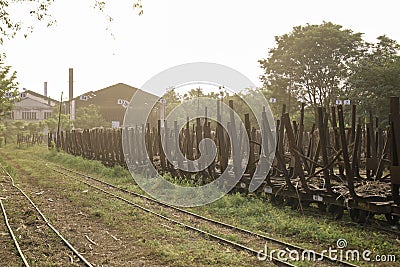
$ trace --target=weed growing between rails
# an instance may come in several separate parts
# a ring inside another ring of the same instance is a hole
[[[45,154],[50,152],[46,150],[36,151],[16,150],[6,151],[0,149],[0,157],[7,156],[7,161],[15,167],[18,175],[18,183],[29,188],[35,198],[42,199],[43,206],[50,206],[47,212],[51,220],[58,223],[64,221],[67,229],[76,229],[68,232],[70,238],[83,240],[86,252],[101,261],[95,260],[99,265],[126,266],[135,266],[139,264],[150,266],[254,266],[260,264],[255,257],[251,257],[246,253],[242,253],[232,249],[227,249],[224,245],[206,240],[202,237],[188,232],[180,227],[166,223],[135,209],[129,208],[123,203],[110,199],[81,183],[68,179],[49,171],[46,167],[48,161],[43,159]],[[88,234],[88,237],[99,245],[92,244],[83,236]],[[132,186],[131,182],[126,182],[125,186]],[[88,243],[92,246],[93,250],[88,247]],[[44,192],[38,195],[34,192]],[[49,203],[48,198],[54,200]],[[59,208],[54,209],[53,204]]]
[[[60,263],[71,260],[71,264],[73,264],[75,260],[71,255],[67,255],[71,258],[66,257],[65,251],[61,255],[57,255],[60,249],[65,250],[65,246],[69,248],[68,252],[79,258],[77,261],[82,261],[85,266],[92,267],[93,265],[61,234],[57,228],[53,226],[38,206],[19,185],[15,184],[15,179],[1,164],[0,169],[2,173],[2,178],[7,177],[11,183],[11,184],[4,183],[4,180],[2,181],[3,193],[8,196],[2,199],[7,201],[8,198],[14,199],[10,201],[16,204],[18,212],[19,210],[25,216],[31,212],[37,216],[35,220],[36,223],[48,226],[47,230],[51,230],[51,234],[44,234],[44,232],[38,232],[41,231],[38,226],[26,232],[26,237],[22,239],[26,247],[26,251],[30,252],[36,249],[36,253],[30,254],[30,263],[35,263],[47,265],[49,264],[53,265],[53,260],[58,261]],[[5,221],[8,227],[13,240],[26,267],[30,266],[21,249],[10,225],[3,203],[1,203]],[[18,221],[24,221],[21,227],[27,229],[32,226],[32,219],[36,217],[29,214],[27,218],[19,218]],[[13,190],[19,192],[16,194],[7,195],[7,191],[10,192]],[[45,251],[37,254],[37,249],[44,249]],[[38,255],[46,255],[43,259]],[[47,244],[44,248],[38,248],[41,246]],[[63,243],[63,248],[60,248],[61,243]],[[50,256],[48,250],[52,252]],[[57,240],[53,239],[57,236]],[[21,241],[21,234],[19,238]],[[51,263],[47,261],[50,259]],[[16,230],[19,231],[20,227]],[[30,240],[27,243],[26,240]]]
[[[48,151],[48,153],[43,154],[43,159],[56,163],[62,164],[68,167],[71,167],[83,171],[87,171],[95,174],[117,178],[125,178],[131,175],[129,172],[121,166],[117,165],[111,168],[104,166],[101,162],[93,160],[87,160],[83,158],[78,156],[74,156],[63,152],[58,152],[54,149]]]
[[[90,185],[92,181],[95,181],[101,184],[106,185],[111,188],[117,189],[118,191],[139,197],[141,199],[151,200],[150,199],[150,198],[138,195],[134,193],[130,194],[129,191],[123,190],[118,188],[111,184],[104,181],[102,181],[92,176],[87,176],[89,175],[82,174],[73,170],[68,169],[61,166],[49,166],[49,168],[58,173],[65,175],[65,176],[73,179],[76,180],[76,179],[86,184],[89,181],[83,181],[78,178],[76,178],[79,177],[90,180]],[[298,246],[294,246],[291,244],[287,242],[282,243],[281,241],[277,241],[276,239],[271,239],[267,237],[261,236],[255,233],[251,233],[251,236],[245,237],[244,239],[240,238],[240,242],[237,242],[237,239],[231,239],[236,237],[234,236],[229,235],[225,236],[225,239],[223,243],[225,243],[226,239],[233,240],[237,243],[241,244],[242,245],[249,245],[251,242],[254,246],[254,242],[253,237],[257,236],[268,241],[267,242],[271,241],[275,244],[279,244],[287,247],[284,251],[283,249],[283,247],[280,248],[281,250],[277,249],[275,246],[274,253],[279,250],[278,258],[273,257],[269,259],[275,261],[283,254],[281,253],[283,250],[285,253],[286,249],[293,249],[296,251],[309,251],[309,249],[305,249]],[[313,250],[314,251],[313,255],[317,257],[318,257],[319,261],[323,259],[324,261],[328,259],[331,259],[331,261],[335,261],[335,263],[337,259],[333,258],[324,254],[323,250],[320,254]],[[345,262],[340,262],[340,264],[342,264],[346,266],[356,266],[353,264],[349,264]],[[258,256],[260,260],[266,256],[267,255],[260,255],[260,252],[257,252],[257,256]],[[247,234],[249,233],[248,230],[244,230],[236,229],[241,232],[245,232]],[[265,245],[259,243],[256,247],[260,247]],[[229,229],[233,229],[236,227],[232,226],[228,226]],[[188,214],[187,212],[183,212],[183,210],[179,209],[179,211],[185,213],[183,214]],[[202,229],[208,232],[209,232],[208,227],[206,229]],[[180,216],[174,215],[174,217],[182,218]],[[208,219],[202,218],[206,221],[210,221]],[[301,260],[292,259],[295,261],[299,261]],[[70,174],[67,174],[63,171],[66,171]],[[247,243],[248,240],[251,240],[250,243]],[[104,192],[102,189],[101,191],[108,194],[108,192]],[[323,264],[321,261],[318,265]],[[162,204],[163,208],[166,205]],[[197,214],[196,216],[194,217],[199,218]],[[253,253],[257,251],[252,250]],[[73,173],[73,176],[69,175]],[[150,201],[153,203],[156,201]],[[192,212],[191,215],[195,215]],[[228,225],[224,224],[222,225],[226,226]],[[216,232],[220,234],[220,231]],[[369,253],[369,250],[365,251]],[[76,175],[77,177],[76,177],[72,177]],[[116,196],[112,194],[115,198]],[[130,201],[124,200],[125,201],[129,202]],[[237,245],[236,243],[235,248]],[[218,225],[220,225],[219,222]],[[215,231],[214,234],[216,234]]]
[[[104,166],[101,162],[93,160],[88,160],[78,156],[73,156],[69,154],[62,152],[56,152],[56,150],[50,150],[49,153],[44,154],[44,159],[55,163],[62,164],[67,167],[73,168],[77,170],[92,174],[100,175],[109,179],[111,178],[113,183],[115,183],[124,186],[125,183],[130,184],[134,186],[134,190],[143,194],[148,195],[139,188],[140,187],[135,186],[135,182],[129,172],[121,166],[117,165],[113,167],[108,167]],[[181,186],[188,187],[198,186],[200,183],[196,183],[194,179],[187,179],[184,177],[173,177],[168,173],[164,175],[165,179],[173,183]],[[152,179],[147,182],[154,188],[161,186],[160,183],[153,183]],[[203,198],[207,198],[207,194],[205,194]]]

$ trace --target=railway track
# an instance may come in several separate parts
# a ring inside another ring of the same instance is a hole
[[[399,231],[397,224],[396,226],[388,225],[388,223],[386,221],[378,219],[372,219],[368,221],[370,224],[364,226],[370,227],[379,231],[384,232],[388,234],[392,235],[395,237],[400,237],[400,229]],[[384,226],[385,224],[386,226],[386,227]]]
[[[233,247],[239,250],[243,250],[255,256],[263,257],[270,260],[278,266],[295,266],[291,263],[266,254],[264,249],[267,243],[269,250],[276,250],[296,251],[300,253],[307,252],[308,250],[295,245],[272,238],[267,236],[205,217],[180,208],[163,203],[151,198],[119,187],[91,176],[58,165],[50,164],[45,165],[53,171],[60,174],[83,183],[114,198],[118,199],[128,204],[192,231],[199,233],[204,236]],[[315,266],[358,266],[351,263],[336,259],[332,259],[323,254],[315,253],[315,257],[319,260],[314,262]],[[135,202],[122,196],[117,193],[121,193],[125,196],[128,195],[136,200]],[[139,200],[140,204],[136,201]]]
[[[71,243],[65,238],[61,234],[49,221],[38,207],[26,193],[16,184],[14,178],[1,164],[0,169],[2,173],[0,180],[0,184],[2,187],[0,198],[0,204],[4,221],[13,243],[17,250],[24,267],[34,266],[38,266],[35,258],[40,252],[40,257],[47,258],[55,258],[51,261],[57,260],[62,261],[63,264],[68,264],[72,266],[81,266],[94,267],[82,254],[77,251]],[[57,258],[60,254],[64,255],[66,252],[57,251],[57,256],[51,256],[52,252],[54,252],[56,247],[64,246],[67,246],[69,259],[65,259]],[[45,245],[46,251],[39,251],[41,245]],[[19,206],[15,209],[7,208],[13,204]],[[43,229],[46,225],[51,234]],[[22,225],[16,228],[17,223]],[[15,235],[17,231],[20,235]],[[74,259],[75,256],[79,259]]]

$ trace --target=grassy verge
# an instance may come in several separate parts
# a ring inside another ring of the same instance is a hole
[[[10,159],[15,168],[7,167],[16,176],[16,182],[29,193],[42,208],[46,203],[40,203],[39,191],[46,195],[44,202],[48,201],[49,194],[53,194],[51,203],[65,203],[51,213],[47,212],[46,216],[53,222],[60,225],[63,220],[68,226],[77,224],[70,221],[84,216],[88,219],[80,222],[86,233],[88,228],[94,229],[92,223],[96,223],[98,232],[115,231],[118,237],[129,243],[123,247],[117,247],[114,253],[123,253],[124,261],[117,264],[106,261],[99,262],[98,258],[91,259],[97,264],[105,266],[142,266],[138,263],[143,260],[148,261],[143,265],[150,266],[245,266],[257,264],[257,260],[245,253],[236,251],[214,242],[207,240],[195,233],[189,232],[181,227],[168,223],[142,211],[132,208],[121,202],[111,199],[79,182],[66,178],[59,179],[61,177],[44,166],[50,160],[81,171],[88,171],[101,177],[113,177],[108,180],[129,187],[133,180],[123,168],[106,168],[99,163],[86,161],[63,154],[56,154],[42,147],[35,147],[18,149],[14,146],[9,146],[0,150],[0,156],[3,163],[7,162],[4,157]],[[75,244],[79,244],[79,230],[71,229],[71,235],[65,236]],[[73,216],[63,213],[72,209]],[[114,255],[110,260],[116,260]],[[105,248],[107,250],[107,244],[103,244]],[[98,226],[104,224],[104,228]],[[62,225],[57,226],[62,229]],[[90,227],[84,224],[90,224]],[[87,242],[84,237],[83,241]]]
[[[228,195],[209,205],[190,209],[191,211],[251,230],[266,234],[285,241],[318,251],[336,247],[336,240],[341,239],[346,239],[348,245],[345,249],[363,251],[368,249],[372,252],[371,259],[376,255],[395,255],[400,261],[399,242],[394,236],[376,231],[360,225],[356,225],[347,219],[343,222],[335,222],[325,215],[316,216],[314,212],[306,210],[304,215],[287,207],[274,207],[264,198],[251,195],[232,194]],[[133,179],[128,171],[118,166],[113,168],[107,168],[99,162],[87,160],[62,153],[48,150],[42,147],[34,147],[22,150],[15,150],[15,146],[1,149],[6,153],[13,154],[15,159],[27,152],[34,157],[38,157],[44,160],[60,164],[73,169],[94,175],[116,185],[136,192],[143,193],[134,183]],[[358,262],[363,266],[396,266],[395,263],[391,263],[375,265],[364,262]]]

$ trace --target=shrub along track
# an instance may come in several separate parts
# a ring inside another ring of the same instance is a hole
[[[91,176],[54,164],[46,164],[47,167],[56,172],[70,178],[81,182],[114,198],[121,200],[142,210],[157,216],[163,219],[180,225],[189,230],[198,232],[205,236],[240,250],[244,250],[254,255],[266,256],[259,252],[267,242],[269,251],[273,249],[278,250],[283,250],[288,249],[297,251],[301,254],[306,249],[276,239],[240,228],[199,215],[158,201],[143,195],[123,189]],[[350,263],[338,260],[333,260],[326,256],[317,253],[316,257],[319,261],[309,262],[315,266],[358,266]],[[294,266],[289,263],[275,258],[269,259],[269,255],[266,255],[268,259],[281,266]],[[122,192],[124,197],[120,196]]]
[[[347,221],[344,219],[338,219],[331,215],[333,214],[328,213],[329,209],[326,205],[312,207],[308,205],[304,204],[300,207],[299,203],[287,203],[285,199],[281,198],[280,201],[276,201],[273,205],[281,208],[286,205],[290,206],[292,210],[299,210],[303,214],[307,213],[308,214],[316,217],[325,216],[326,219],[330,221],[341,225],[344,227],[361,227],[382,232],[386,234],[391,238],[399,238],[400,236],[399,226],[400,226],[398,222],[394,225],[390,223],[385,220],[378,219],[373,217],[373,214],[368,214],[366,222],[362,223],[358,223],[351,221]]]
[[[338,219],[332,218],[331,214],[328,214],[326,207],[322,208],[319,207],[317,208],[303,206],[301,212],[307,211],[307,213],[312,215],[318,217],[322,215],[326,217],[329,221],[334,222],[340,224],[344,227],[361,227],[382,232],[386,234],[391,238],[399,238],[400,236],[399,223],[393,225],[384,220],[374,218],[369,214],[368,214],[366,222],[362,223],[358,223],[351,221],[350,222],[342,219]],[[283,204],[276,204],[275,206],[283,207]]]
[[[4,218],[4,223],[0,223],[0,245],[1,243],[0,251],[0,255],[1,263],[3,264],[7,263],[9,267],[10,266],[20,266],[23,264],[23,260],[20,252],[19,245],[14,241],[15,237],[12,236],[10,241],[10,235],[13,235],[13,233],[11,234],[10,228],[7,216],[4,207],[3,202],[4,198],[2,196],[0,199],[1,209],[3,216],[0,215],[0,217]]]
[[[1,175],[0,182],[1,189],[0,202],[4,221],[24,266],[31,266],[29,265],[42,266],[62,265],[69,266],[87,266],[92,267],[92,264],[70,244],[48,220],[37,206],[19,186],[15,184],[13,178],[1,164],[0,166]],[[2,262],[2,264],[13,264],[9,262]]]
[[[365,224],[366,227],[370,227],[376,230],[381,231],[393,236],[393,237],[400,238],[400,230],[397,229],[399,229],[398,224],[394,226],[389,224],[387,221],[378,219],[370,219],[366,222],[370,224]]]

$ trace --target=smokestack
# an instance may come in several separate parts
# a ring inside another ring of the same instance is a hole
[[[69,100],[70,102],[73,98],[73,68],[69,68]]]
[[[47,103],[48,105],[52,104],[50,102],[50,97],[48,97],[48,93],[47,89],[48,83],[46,82],[44,82],[44,98],[47,99]]]
[[[75,119],[75,103],[73,99],[73,68],[69,68],[69,109],[70,119],[73,120]]]
[[[47,97],[47,82],[44,82],[44,96]]]
[[[71,101],[73,98],[73,68],[69,68],[69,96],[67,108],[67,114],[71,114]]]

